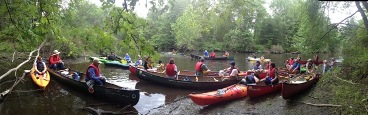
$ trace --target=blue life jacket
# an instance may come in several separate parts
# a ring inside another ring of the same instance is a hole
[[[43,59],[42,61],[38,62],[40,61],[36,61],[36,64],[37,70],[42,71],[45,69],[43,62],[44,63]]]
[[[209,56],[208,52],[204,52],[204,56],[208,56],[207,57]]]
[[[125,58],[127,62],[130,62],[131,60],[130,56],[128,55],[126,55]]]

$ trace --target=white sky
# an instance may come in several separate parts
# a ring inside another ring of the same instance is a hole
[[[341,9],[334,12],[326,10],[326,15],[328,15],[330,17],[331,21],[331,23],[337,23],[339,22],[353,13],[358,9],[355,7],[355,3],[352,1],[350,1],[352,4],[350,8],[346,9]],[[146,1],[147,0],[139,0],[136,5],[134,13],[135,12],[139,17],[146,18],[147,16],[148,10],[151,5],[149,4],[151,3],[147,3],[148,7],[147,8],[145,7]],[[272,0],[265,0],[265,4],[263,5],[266,9],[268,13],[272,13],[272,12],[269,8],[269,4],[270,4]],[[103,4],[99,1],[101,0],[88,0],[92,3],[97,4],[95,5],[100,6]],[[115,5],[118,6],[122,6],[123,0],[115,0]],[[360,13],[357,13],[353,16],[356,20],[360,20],[361,18]]]

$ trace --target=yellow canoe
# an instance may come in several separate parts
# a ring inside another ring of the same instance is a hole
[[[35,69],[33,67],[31,71],[32,72],[30,72],[32,80],[33,80],[35,84],[39,86],[41,89],[45,90],[46,86],[48,85],[50,80],[50,76],[47,70],[46,73],[46,79],[43,79],[43,75],[39,75],[38,78],[35,73]]]

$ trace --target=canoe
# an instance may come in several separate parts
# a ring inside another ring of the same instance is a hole
[[[264,62],[271,61],[271,59],[262,59],[262,60],[259,58],[247,57],[247,60],[250,61],[257,61]]]
[[[49,83],[50,79],[49,71],[48,73],[46,70],[46,79],[48,80],[43,79],[43,75],[36,76],[35,71],[35,70],[33,67],[30,73],[31,75],[31,77],[34,83],[40,87],[41,89],[45,90],[45,89]]]
[[[205,60],[234,60],[234,57],[233,56],[227,57],[221,57],[223,56],[213,58],[211,57],[206,57],[198,55],[192,54],[190,54],[191,57],[197,59],[201,59],[199,58],[204,57]]]
[[[248,84],[247,87],[248,85],[247,89],[248,89],[247,91],[248,95],[250,98],[254,98],[262,96],[276,92],[280,91],[282,87],[282,84],[281,83],[274,85],[267,85],[263,82],[260,82],[256,84]]]
[[[124,64],[118,61],[106,60],[106,57],[90,57],[91,60],[96,59],[96,58],[103,63],[105,64],[103,65],[117,67],[125,69],[129,69],[129,64]]]
[[[134,66],[130,65],[129,67],[129,71],[134,74],[136,75],[136,66]]]
[[[99,98],[100,99],[105,99],[117,104],[122,105],[129,105],[133,106],[137,104],[139,100],[140,96],[140,94],[139,89],[133,89],[117,86],[117,85],[106,82],[107,83],[103,86],[93,86],[94,90],[93,94],[88,91],[88,87],[85,81],[85,74],[81,73],[79,74],[80,76],[80,80],[75,80],[69,77],[69,75],[64,75],[61,73],[68,74],[68,72],[67,71],[59,72],[48,68],[49,73],[51,74],[53,78],[75,89],[77,89],[82,92],[86,93]]]
[[[246,96],[247,94],[247,86],[242,84],[236,84],[214,91],[204,93],[196,94],[189,94],[189,96],[193,102],[197,104],[197,105],[201,105],[201,106],[214,104],[226,101],[238,99]]]
[[[129,69],[129,64],[123,64],[118,61],[106,61],[108,62],[104,62],[103,61],[104,65],[109,66],[117,67],[125,69]]]
[[[314,64],[318,66],[319,64],[323,64],[323,61],[317,61],[313,60]],[[300,60],[299,63],[301,64],[305,64],[309,61],[305,60]]]
[[[166,77],[166,74],[162,73],[153,72],[149,72],[142,69],[137,68],[136,71],[136,75],[139,79],[151,82],[160,85],[177,88],[186,89],[198,90],[211,89],[217,89],[226,87],[239,82],[240,80],[241,79],[235,80],[231,80],[221,81],[221,78],[218,76],[213,76],[201,77],[185,75],[179,75],[177,79],[173,79],[169,78]]]
[[[107,57],[91,57],[88,59],[93,60],[96,58],[100,60],[98,61],[101,61],[103,63],[111,60],[107,60]]]
[[[195,76],[195,73],[197,72],[193,71],[185,70],[181,70],[180,73],[180,75],[191,76]],[[136,75],[136,72],[137,66],[134,66],[130,65],[129,67],[129,71],[134,74]],[[218,73],[220,72],[216,71],[209,71],[207,74],[207,76],[218,76]],[[238,75],[241,76],[245,76],[244,72],[241,71]],[[139,68],[142,69],[144,68]]]
[[[282,83],[282,97],[285,99],[289,99],[300,93],[305,92],[305,90],[306,90],[317,83],[319,80],[321,75],[320,74],[316,74],[314,78],[310,77],[311,79],[308,80],[303,77],[304,78],[300,78],[296,81],[293,81],[292,79],[291,83]]]

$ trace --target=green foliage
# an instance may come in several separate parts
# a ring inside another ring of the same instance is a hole
[[[199,47],[197,40],[202,36],[201,33],[202,27],[201,23],[197,20],[200,16],[197,14],[195,12],[192,5],[189,5],[184,12],[182,16],[177,19],[176,23],[172,25],[172,28],[175,34],[176,41],[176,45],[180,48],[184,47],[193,50]]]
[[[359,79],[366,78],[368,75],[368,73],[365,68],[368,66],[368,53],[367,55],[368,49],[368,34],[365,28],[358,28],[356,32],[356,38],[352,38],[344,45],[343,54],[344,61],[343,65],[344,65],[343,71],[346,72],[348,78],[356,80],[360,81],[359,80]],[[364,22],[360,21],[359,24],[361,24]]]

